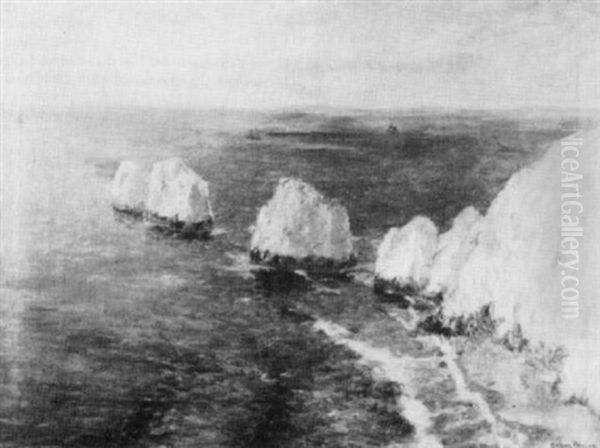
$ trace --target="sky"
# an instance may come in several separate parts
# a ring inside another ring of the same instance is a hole
[[[600,107],[600,3],[579,1],[366,1],[148,2],[123,0],[116,2],[3,1],[1,15],[2,100],[5,106],[150,106],[154,107],[231,108],[333,107],[362,109],[431,107],[488,109],[542,107]]]

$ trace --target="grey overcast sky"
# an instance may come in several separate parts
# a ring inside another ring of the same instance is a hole
[[[570,107],[596,107],[600,105],[600,3],[579,1],[406,1],[380,2],[362,1],[156,2],[2,2],[2,56],[3,102],[8,106],[46,105],[50,106],[117,105],[254,108],[313,106],[371,108],[437,107],[496,108],[541,106]]]

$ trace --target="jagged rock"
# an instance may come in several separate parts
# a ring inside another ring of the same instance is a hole
[[[208,183],[201,178],[198,174],[188,167],[181,158],[172,158],[164,161],[158,162],[153,165],[148,184],[148,195],[146,203],[146,217],[160,227],[187,235],[195,235],[206,236],[210,233],[213,223],[213,216],[210,203]]]
[[[134,162],[126,160],[120,164],[111,184],[112,206],[117,211],[142,216],[144,210],[147,193],[147,174],[140,165]]]
[[[334,271],[354,263],[352,239],[347,211],[338,201],[326,199],[313,187],[297,179],[283,178],[279,182],[274,195],[270,201],[260,209],[251,241],[251,257],[253,261],[288,269],[302,268],[317,271]]]
[[[468,256],[475,246],[477,241],[477,226],[481,219],[481,214],[473,207],[471,206],[466,208],[454,218],[452,226],[450,229],[439,237],[438,245],[430,273],[429,280],[426,290],[426,295],[433,296],[439,294],[444,294],[455,289],[458,279],[458,275]]]
[[[438,237],[438,230],[434,223],[426,217],[417,216],[402,228],[393,228],[389,230],[378,249],[375,267],[375,288],[377,292],[397,294],[411,294],[420,291],[426,286],[437,245]]]

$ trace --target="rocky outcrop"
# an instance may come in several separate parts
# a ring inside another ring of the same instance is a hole
[[[469,253],[458,275],[456,287],[444,297],[443,312],[448,319],[473,314],[487,305],[497,326],[498,335],[507,334],[517,327],[532,345],[542,343],[548,347],[563,346],[567,350],[561,387],[566,397],[573,394],[588,401],[600,413],[600,388],[596,379],[600,377],[600,276],[600,174],[600,129],[588,133],[568,137],[552,146],[541,160],[515,174],[495,199],[479,225],[475,247]]]
[[[211,231],[213,224],[213,216],[210,203],[208,183],[201,178],[198,174],[191,169],[179,158],[172,158],[154,164],[148,182],[148,194],[146,202],[146,217],[159,227],[181,233],[185,235],[198,235],[207,236]]]
[[[481,214],[472,206],[466,208],[454,218],[451,228],[440,236],[436,252],[429,275],[429,280],[426,289],[425,294],[431,296],[440,294],[444,294],[455,289],[458,281],[458,276],[461,269],[469,255],[477,243],[477,233],[478,225],[481,220]]]
[[[254,262],[267,264],[286,269],[304,268],[313,271],[334,271],[354,264],[352,239],[348,214],[345,208],[335,200],[328,200],[313,187],[297,179],[283,178],[279,182],[273,197],[259,212],[251,241],[251,257]]]
[[[117,211],[142,216],[145,209],[146,198],[147,194],[147,173],[143,170],[142,166],[134,162],[126,160],[121,163],[114,177],[110,187],[112,199],[112,206]]]
[[[431,220],[422,216],[417,216],[402,228],[393,228],[388,231],[378,249],[375,267],[375,290],[380,293],[393,294],[413,294],[421,291],[426,285],[429,278],[430,272],[437,246],[438,234],[437,228]]]

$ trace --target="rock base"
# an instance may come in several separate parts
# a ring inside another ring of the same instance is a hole
[[[399,297],[414,296],[420,293],[420,288],[416,285],[405,284],[401,284],[394,280],[387,280],[376,277],[374,280],[373,289],[375,293],[384,296],[395,297]]]
[[[428,316],[418,323],[418,328],[430,334],[436,334],[449,337],[463,336],[472,338],[483,337],[489,338],[494,336],[497,323],[493,319],[491,315],[489,306],[485,306],[475,313],[469,315],[446,318],[441,310],[434,314]],[[514,332],[510,335],[506,335],[503,339],[517,337],[517,333]]]
[[[373,290],[378,296],[379,301],[386,303],[392,303],[400,308],[405,309],[411,307],[418,311],[432,311],[439,307],[442,301],[442,295],[424,296],[418,286],[412,285],[400,284],[394,281],[384,280],[379,278],[375,278],[373,286]]]
[[[162,217],[146,212],[143,216],[146,221],[151,224],[151,229],[163,235],[178,237],[184,239],[206,239],[210,238],[212,230],[214,226],[214,222],[212,219],[194,223],[192,223],[174,220]]]
[[[250,252],[250,258],[253,263],[267,266],[279,270],[292,272],[296,270],[303,270],[314,276],[338,277],[344,278],[349,275],[344,271],[356,265],[357,260],[353,256],[346,260],[335,260],[319,257],[306,257],[302,259],[298,259],[291,257],[272,254],[267,251],[261,251],[253,248]]]
[[[119,219],[123,219],[129,221],[136,220],[134,221],[142,220],[144,216],[144,212],[142,210],[115,206],[113,205],[112,207],[116,217]]]

